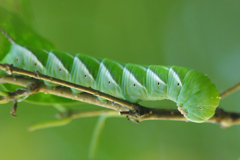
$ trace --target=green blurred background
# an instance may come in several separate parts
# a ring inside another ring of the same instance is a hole
[[[208,75],[221,91],[240,80],[240,1],[209,0],[183,0],[179,1],[159,0],[142,1],[138,0],[107,1],[101,0],[97,1],[69,0],[30,0],[25,3],[26,12],[19,14],[18,10],[12,10],[34,25],[39,34],[47,38],[55,44],[58,49],[72,53],[82,53],[101,58],[109,58],[128,63],[170,65],[177,65],[195,69]],[[133,123],[123,118],[111,118],[106,121],[104,130],[101,134],[95,159],[160,159],[165,160],[180,159],[213,160],[238,159],[240,155],[240,126],[235,126],[222,130],[219,125],[206,123],[200,124],[188,122],[164,121],[145,121],[138,124]],[[51,106],[34,105],[24,102],[20,104],[17,112],[18,118],[12,118],[9,113],[12,104],[1,105],[0,114],[0,159],[23,159],[27,160],[58,159],[88,159],[88,151],[93,130],[98,118],[86,118],[73,121],[66,126],[46,129],[33,132],[27,131],[27,127],[35,123],[53,120],[57,111]],[[220,101],[220,106],[226,110],[240,112],[240,91]],[[167,101],[161,102],[143,102],[144,105],[155,107],[159,106],[172,108],[176,108],[174,103]],[[67,107],[84,111],[104,108],[86,104]],[[3,0],[2,5],[6,5]]]

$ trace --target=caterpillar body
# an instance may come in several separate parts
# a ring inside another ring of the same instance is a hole
[[[182,67],[174,66],[149,65],[149,66],[133,64],[128,63],[128,64],[121,63],[108,59],[100,59],[78,53],[76,56],[67,53],[56,51],[49,51],[27,47],[24,47],[12,41],[9,51],[0,63],[7,63],[26,70],[32,71],[36,70],[46,75],[74,83],[95,89],[100,91],[135,103],[140,101],[149,100],[156,100],[169,99],[177,103],[177,104],[185,114],[185,117],[189,120],[195,122],[204,122],[213,116],[216,108],[219,104],[219,94],[216,87],[207,76],[197,71]],[[46,81],[45,84],[51,88],[57,85]],[[75,94],[79,93],[80,91],[72,89]]]

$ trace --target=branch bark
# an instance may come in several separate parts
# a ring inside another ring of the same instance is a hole
[[[4,65],[0,64],[0,69],[2,69],[9,73],[14,73],[18,74],[32,77],[37,79],[29,79],[21,77],[9,76],[4,77],[0,78],[0,81],[4,83],[8,83],[17,85],[25,87],[35,84],[39,87],[37,91],[30,93],[33,94],[38,92],[42,92],[76,100],[85,102],[112,109],[118,111],[122,115],[126,115],[128,119],[138,123],[145,120],[168,120],[187,121],[183,115],[177,110],[172,110],[151,108],[147,108],[143,106],[136,104],[131,103],[117,98],[100,92],[95,90],[64,81],[44,75],[42,75],[16,68],[10,65]],[[234,125],[240,124],[240,113],[227,112],[221,109],[217,109],[215,115],[210,119],[207,122],[219,124],[223,127],[228,127]],[[49,81],[63,86],[56,87],[55,89],[49,89],[42,81],[36,80],[38,79]],[[62,87],[65,86],[78,89],[89,93],[83,93],[76,95],[73,94],[70,88]],[[97,96],[110,100],[111,101],[105,102],[100,102]],[[231,89],[231,93],[239,88]],[[98,114],[91,114],[96,116]],[[69,115],[74,117],[75,115]]]
[[[44,83],[38,80],[32,79],[28,79],[21,77],[11,76],[8,76],[0,78],[0,81],[4,83],[8,83],[21,86],[24,87],[28,87],[28,86],[33,84],[38,85],[39,88],[37,92],[31,92],[30,94],[38,93],[38,92],[42,92],[46,94],[52,94],[58,96],[67,98],[75,100],[81,101],[92,104],[115,110],[120,112],[123,111],[129,111],[129,109],[118,104],[114,104],[110,101],[106,102],[101,102],[97,97],[87,93],[84,93],[84,92],[77,95],[73,94],[73,93],[70,88],[62,87],[60,86],[53,89],[49,89]],[[23,95],[19,95],[18,97],[21,97]],[[11,93],[15,95],[17,94],[15,93]],[[8,99],[9,99],[9,97],[5,97]],[[14,97],[15,98],[17,98],[17,96]],[[4,98],[1,99],[4,100]]]
[[[36,73],[32,72],[26,70],[20,69],[16,67],[13,67],[13,65],[5,64],[0,64],[0,69],[3,70],[9,74],[15,74],[22,75],[30,77],[37,79],[39,79],[57,84],[67,87],[73,88],[79,90],[93,95],[99,97],[101,97],[108,100],[119,104],[128,108],[133,111],[136,111],[136,116],[139,116],[137,115],[138,113],[139,105],[137,104],[131,103],[125,100],[120,99],[110,95],[104,93],[87,87],[82,86],[69,82],[65,81],[52,77],[48,76],[35,72]]]
[[[89,117],[101,116],[102,115],[107,115],[111,117],[120,117],[119,113],[117,112],[112,110],[109,110],[105,111],[92,111],[76,113],[72,112],[66,117],[60,120],[41,123],[34,125],[29,128],[30,131],[34,131],[38,129],[40,129],[59,126],[63,126],[69,123],[74,119]],[[178,110],[155,109],[151,109],[150,113],[146,113],[137,119],[139,122],[147,120],[166,120],[183,121],[187,121],[181,114]],[[215,115],[210,119],[205,122],[206,123],[212,123],[219,124],[222,128],[226,128],[235,125],[239,125],[240,123],[240,113],[228,112],[227,112],[222,109],[218,108],[216,111]]]

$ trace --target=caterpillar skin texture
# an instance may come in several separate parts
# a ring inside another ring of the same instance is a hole
[[[32,71],[36,70],[46,75],[74,83],[95,89],[100,91],[135,103],[140,101],[149,100],[156,100],[169,99],[177,103],[177,106],[180,106],[182,111],[187,119],[194,122],[204,122],[213,116],[216,108],[219,104],[219,93],[215,86],[207,76],[197,71],[186,68],[175,66],[169,66],[151,65],[147,66],[134,64],[125,64],[107,59],[99,59],[81,54],[74,56],[70,54],[56,51],[47,51],[38,49],[34,49],[21,46],[11,41],[11,47],[8,53],[4,58],[1,63],[7,63],[26,70]],[[51,88],[57,85],[46,81],[45,84]],[[72,89],[73,93],[80,93],[80,91]]]

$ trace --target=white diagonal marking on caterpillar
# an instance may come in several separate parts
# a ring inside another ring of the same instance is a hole
[[[180,79],[178,74],[171,68],[170,68],[169,72],[170,72],[174,73],[172,74],[174,78],[174,80],[175,78],[178,83],[179,81],[179,86],[183,87],[182,86],[182,83]]]
[[[73,72],[70,72],[74,75],[76,75],[74,76],[78,78],[83,75],[80,74],[83,73],[87,76],[91,78],[91,80],[94,80],[93,76],[91,75],[88,69],[84,63],[77,57],[75,57],[74,60],[73,64],[72,69]],[[72,79],[73,77],[71,79],[72,83],[74,79]]]
[[[169,70],[169,68],[164,66],[161,66],[164,68],[168,70]]]
[[[23,66],[23,69],[25,69],[34,68],[29,66],[32,66],[30,65],[34,66],[34,63],[38,63],[36,64],[42,69],[44,69],[44,67],[40,61],[38,59],[32,52],[21,46],[15,43],[13,44],[12,44],[11,48],[10,53],[12,53],[13,57],[19,57],[19,54],[22,54],[22,56],[24,63],[27,66]]]
[[[152,78],[155,78],[153,79],[159,82],[164,85],[166,85],[166,83],[155,73],[149,68],[148,67],[147,72],[149,72],[149,74],[150,74]]]
[[[96,62],[99,63],[101,62],[97,59],[93,57],[90,58],[92,59]]]
[[[99,73],[97,73],[103,76],[105,76],[103,75],[107,76],[111,84],[112,83],[113,83],[118,86],[118,85],[114,79],[113,78],[109,71],[103,63],[103,61],[102,61],[99,68]]]
[[[57,77],[58,79],[57,75],[62,76],[59,74],[61,70],[61,73],[65,73],[68,75],[64,75],[67,77],[62,77],[63,79],[68,80],[69,78],[69,72],[64,66],[60,60],[53,54],[55,53],[49,52],[48,58],[47,60],[45,74],[49,75],[53,75]]]
[[[139,67],[145,71],[148,70],[146,68],[140,65],[137,66]]]
[[[125,67],[123,71],[123,75],[127,75],[125,76],[130,78],[129,79],[135,83],[135,84],[140,86],[144,88],[145,89],[146,89],[145,86],[142,85],[135,77],[129,70]]]
[[[124,69],[124,67],[120,64],[116,62],[117,65],[122,69]]]

